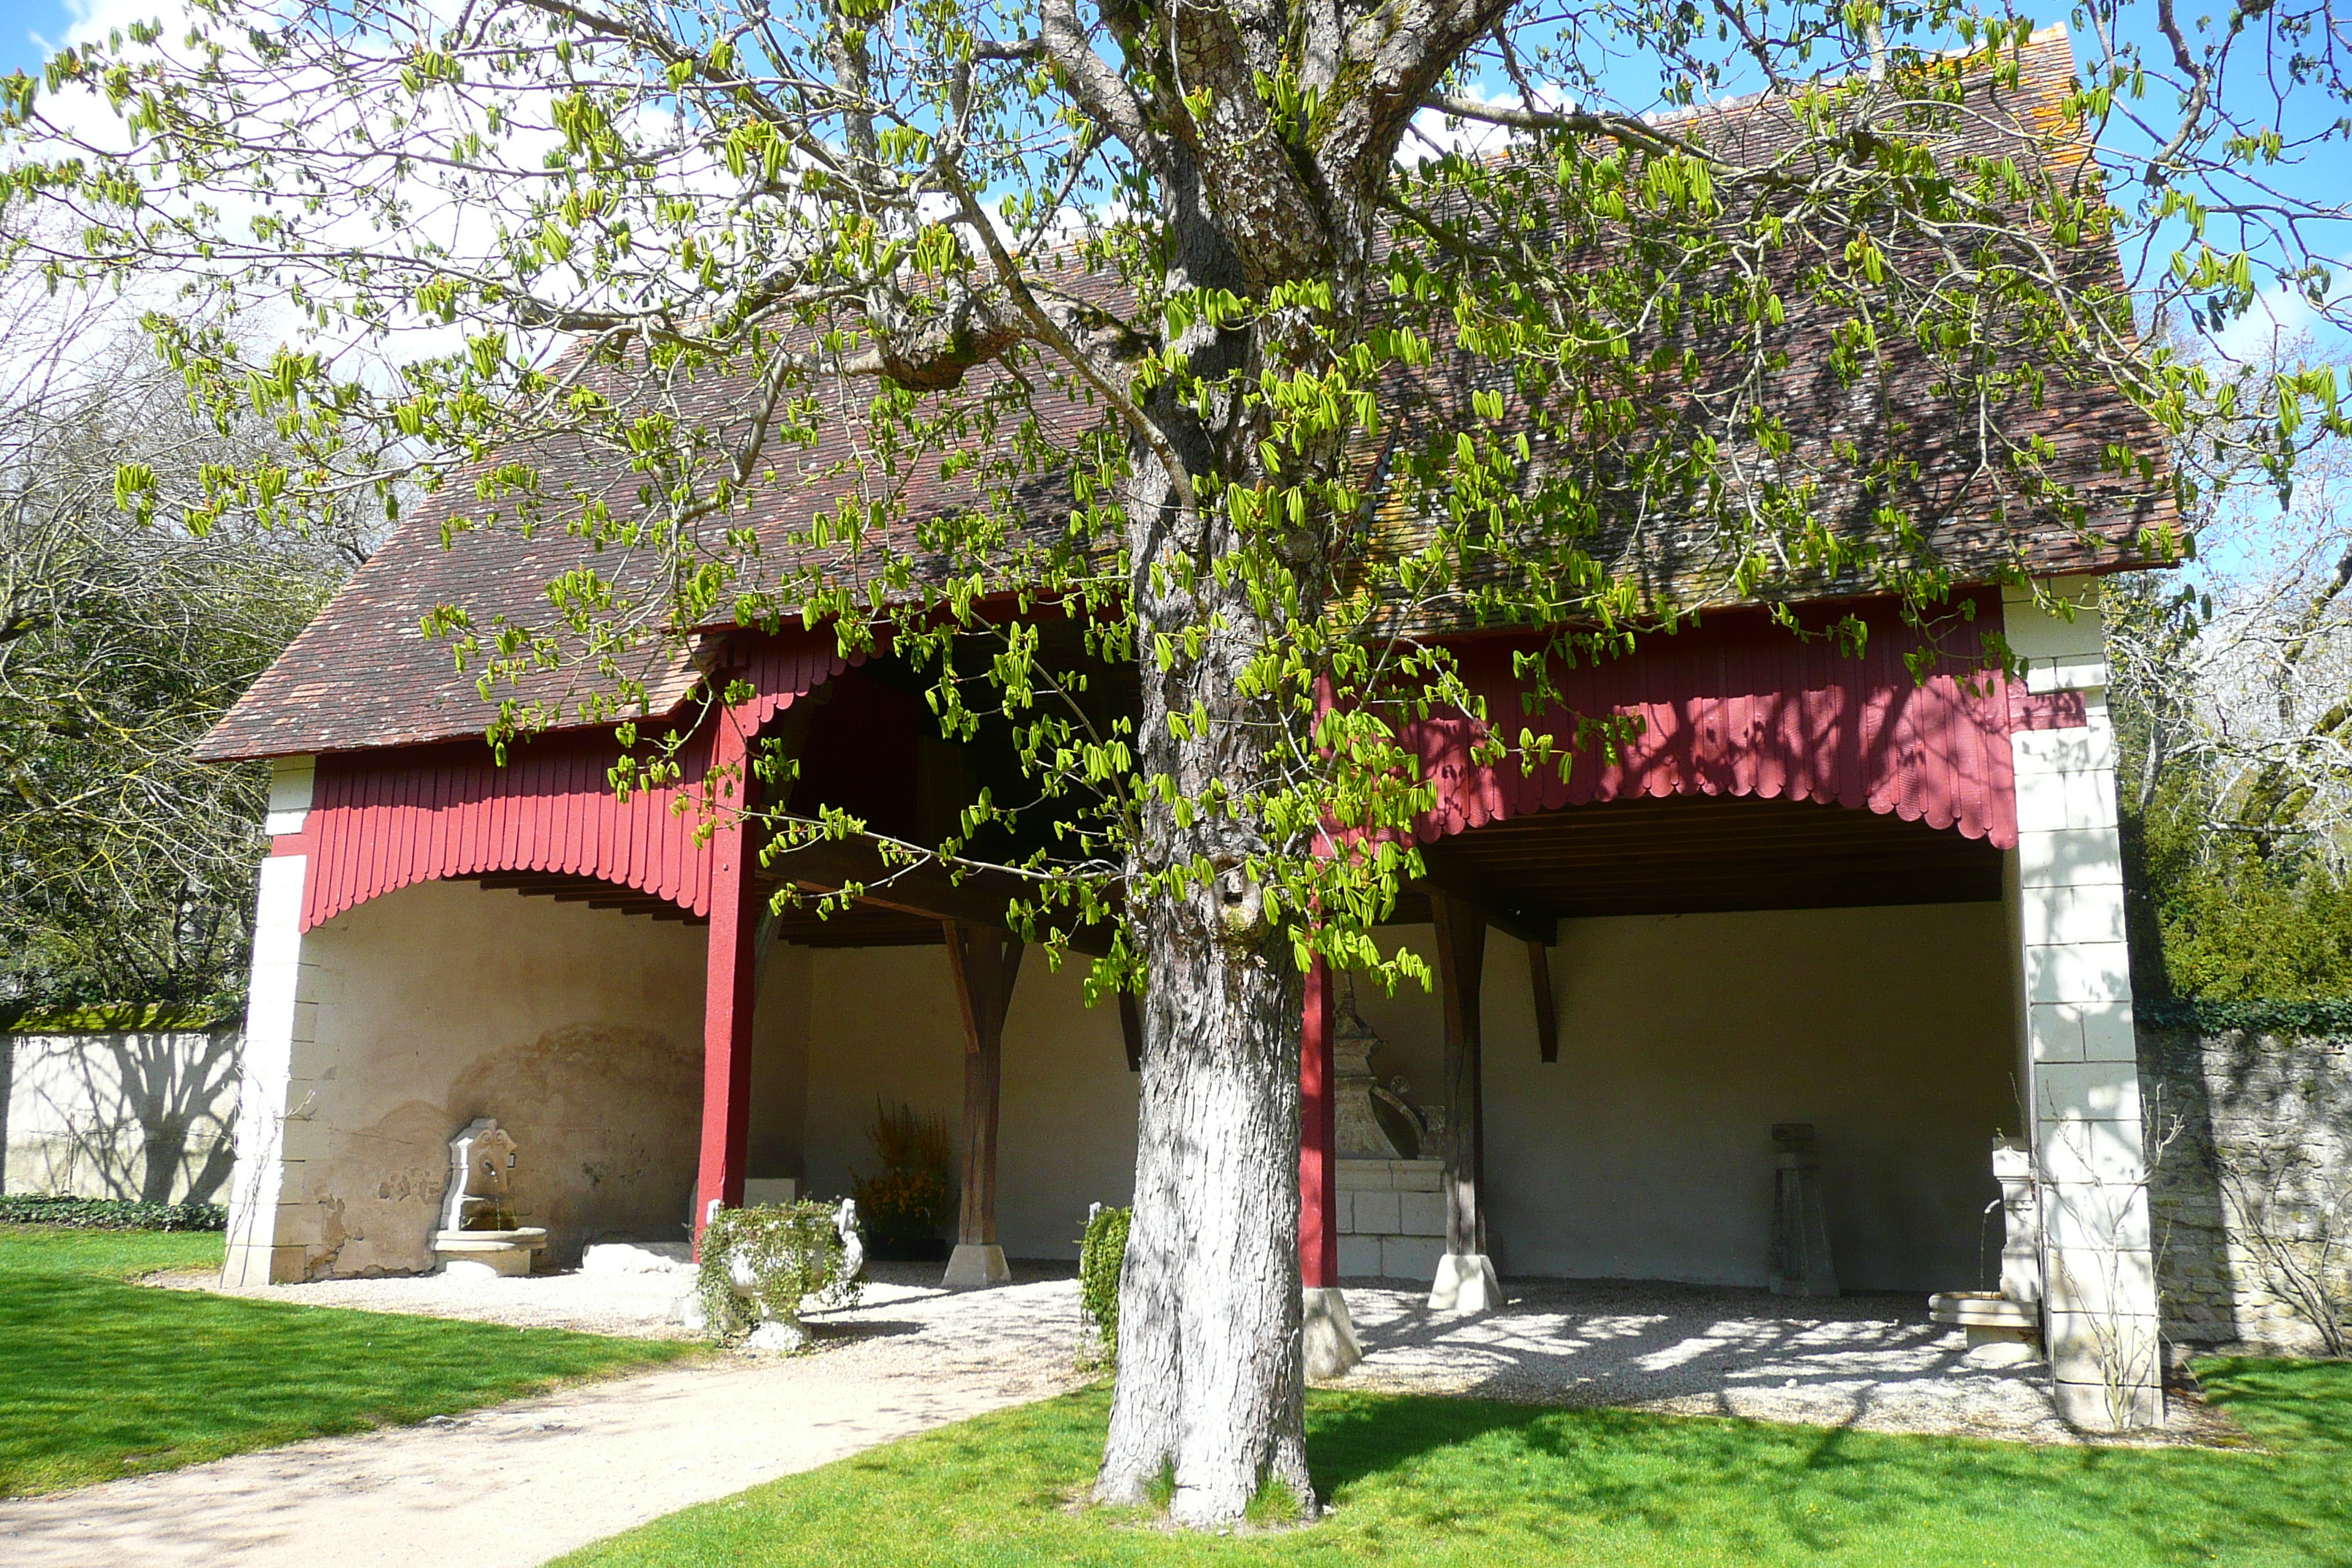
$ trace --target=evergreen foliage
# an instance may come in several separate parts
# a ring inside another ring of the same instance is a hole
[[[1081,1242],[1080,1277],[1081,1302],[1086,1318],[1098,1331],[1101,1357],[1107,1364],[1115,1364],[1118,1357],[1119,1293],[1131,1218],[1130,1208],[1103,1206],[1091,1216]]]
[[[131,1231],[226,1231],[226,1208],[215,1204],[167,1204],[122,1199],[18,1194],[0,1195],[0,1224],[33,1224],[80,1228]]]

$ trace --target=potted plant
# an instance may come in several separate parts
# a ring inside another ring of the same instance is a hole
[[[869,1178],[853,1171],[854,1191],[868,1255],[881,1260],[937,1261],[947,1258],[954,1198],[950,1183],[951,1144],[945,1119],[938,1114],[919,1114],[905,1103],[893,1110],[877,1100],[875,1118],[866,1131],[880,1169]]]

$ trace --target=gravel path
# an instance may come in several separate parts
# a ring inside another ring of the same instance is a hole
[[[2042,1443],[2084,1443],[2054,1412],[2044,1365],[1982,1371],[1965,1364],[1963,1332],[1930,1322],[1923,1297],[1875,1295],[1792,1301],[1761,1291],[1646,1283],[1511,1281],[1504,1311],[1468,1320],[1430,1314],[1423,1289],[1349,1287],[1347,1300],[1367,1356],[1346,1384],[1408,1392],[1463,1394],[1547,1404],[1622,1406],[1671,1414],[1716,1415],[1887,1431],[1974,1436]],[[2137,1442],[2197,1442],[2210,1435],[2213,1416],[2188,1402],[2174,1400],[2168,1427]]]
[[[812,1316],[825,1326],[814,1353],[785,1357],[741,1352],[415,1426],[309,1442],[41,1499],[0,1504],[0,1560],[10,1568],[79,1568],[108,1561],[150,1568],[407,1568],[433,1561],[533,1564],[654,1518],[950,1422],[1076,1387],[1076,1291],[1066,1270],[1020,1270],[1012,1288],[954,1297],[911,1281],[937,1275],[928,1270],[887,1270],[857,1311]],[[508,1287],[551,1286],[578,1310],[567,1326],[603,1322],[636,1334],[656,1328],[674,1288],[595,1289],[560,1277],[477,1285],[424,1280],[352,1281],[267,1289],[273,1300],[434,1311],[437,1290],[470,1293],[459,1316],[541,1323],[555,1309]]]

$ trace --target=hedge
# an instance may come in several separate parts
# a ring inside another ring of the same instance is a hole
[[[240,1015],[236,1004],[217,1000],[181,1004],[94,1003],[87,1004],[26,1003],[0,1006],[0,1033],[23,1035],[163,1031],[203,1031],[235,1022]]]
[[[225,1205],[214,1204],[159,1204],[133,1200],[52,1195],[15,1194],[0,1196],[0,1223],[36,1224],[111,1230],[226,1231],[227,1215]]]
[[[2208,1035],[2244,1031],[2277,1035],[2328,1036],[2352,1035],[2352,998],[2326,998],[2294,1001],[2242,1000],[2222,1001],[2190,998],[2142,1004],[2136,1008],[2137,1019],[2142,1026],[2181,1030]]]

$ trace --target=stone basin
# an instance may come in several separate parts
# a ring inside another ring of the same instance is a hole
[[[547,1232],[544,1227],[530,1226],[509,1229],[440,1230],[434,1234],[433,1246],[440,1272],[450,1277],[519,1277],[530,1273],[535,1254],[547,1247]]]
[[[1929,1299],[1931,1321],[1964,1328],[1969,1363],[1982,1367],[2018,1365],[2036,1358],[2041,1325],[2040,1310],[2035,1304],[2021,1302],[1994,1291],[1959,1291],[1933,1294]]]

